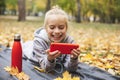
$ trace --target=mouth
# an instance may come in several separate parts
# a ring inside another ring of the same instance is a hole
[[[62,36],[63,35],[52,35],[52,38],[55,40],[60,40]]]
[[[62,35],[58,36],[52,36],[55,40],[59,40],[62,36]]]

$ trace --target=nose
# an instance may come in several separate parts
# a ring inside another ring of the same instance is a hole
[[[57,33],[59,33],[61,31],[57,28],[55,28],[54,32]]]

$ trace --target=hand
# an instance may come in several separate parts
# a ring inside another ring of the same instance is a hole
[[[61,52],[57,50],[53,52],[50,52],[51,51],[49,49],[45,51],[48,53],[47,59],[50,61],[51,61],[60,56],[61,54]]]
[[[71,52],[71,59],[77,59],[80,54],[80,50],[78,49],[73,49]]]

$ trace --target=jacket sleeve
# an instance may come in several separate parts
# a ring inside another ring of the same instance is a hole
[[[66,55],[65,59],[65,63],[64,64],[65,68],[69,71],[76,71],[78,67],[78,59],[72,60],[74,59],[70,59],[70,55]]]
[[[48,71],[52,69],[53,69],[54,65],[55,67],[56,62],[55,61],[52,63],[48,61],[47,57],[47,53],[44,51],[46,50],[50,47],[47,45],[48,44],[43,41],[44,40],[38,39],[34,39],[33,46],[33,51],[35,55],[34,56],[38,61],[41,68],[47,71]]]

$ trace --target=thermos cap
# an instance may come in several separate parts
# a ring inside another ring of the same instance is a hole
[[[19,34],[15,34],[14,37],[15,40],[20,40],[21,39],[21,35]]]

